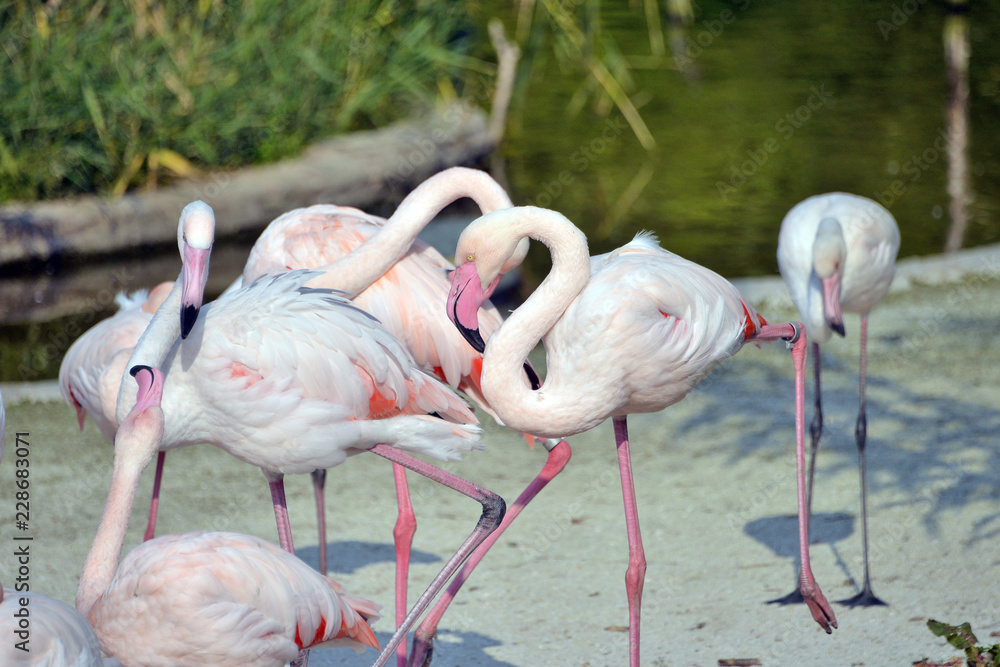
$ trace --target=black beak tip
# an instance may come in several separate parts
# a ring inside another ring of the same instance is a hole
[[[136,365],[131,368],[129,372],[132,377],[135,377],[140,371],[145,370],[152,372],[152,370],[148,365]]]
[[[842,337],[846,337],[846,331],[843,322],[839,322],[835,323],[831,323],[830,325],[833,330]]]
[[[188,305],[181,310],[181,338],[186,339],[193,327],[198,317],[199,309],[192,305]]]
[[[485,343],[480,333],[479,329],[472,329],[459,325],[458,327],[460,332],[463,336],[475,350],[481,354],[485,351]]]
[[[523,365],[526,374],[531,384],[532,390],[537,390],[540,388],[541,384],[540,378],[529,362],[525,361]]]

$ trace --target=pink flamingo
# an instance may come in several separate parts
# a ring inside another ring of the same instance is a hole
[[[864,561],[864,583],[860,594],[841,602],[849,606],[886,605],[872,591],[869,567],[865,453],[867,424],[865,399],[868,313],[887,293],[895,272],[895,260],[900,244],[900,234],[895,220],[888,210],[870,199],[846,193],[830,193],[811,197],[792,207],[782,222],[777,253],[779,268],[797,308],[802,315],[812,347],[816,391],[814,420],[811,425],[811,449],[807,498],[811,507],[816,452],[822,432],[821,373],[820,345],[830,339],[833,331],[844,337],[843,311],[861,314],[859,412],[855,430],[861,485],[862,533]],[[794,593],[775,602],[795,602],[799,599]]]
[[[114,315],[96,324],[79,337],[66,352],[60,366],[59,383],[64,401],[75,408],[81,431],[89,414],[103,435],[113,443],[118,424],[115,413],[120,382],[128,361],[138,340],[152,319],[153,315],[169,293],[173,282],[163,282],[149,291],[141,290],[130,296],[119,294],[115,299],[120,308]],[[154,536],[165,453],[161,451],[158,456],[147,528],[144,539],[148,540]]]
[[[296,659],[301,649],[312,647],[351,646],[358,651],[379,646],[367,621],[377,619],[378,604],[345,593],[339,584],[318,573],[290,553],[254,536],[220,532],[198,532],[165,536],[144,542],[127,554],[119,564],[135,494],[134,478],[148,465],[164,434],[164,415],[160,407],[164,382],[161,370],[142,366],[133,368],[138,386],[136,405],[118,428],[111,487],[101,521],[81,576],[75,605],[95,627],[102,649],[129,664],[166,667],[179,664],[279,666]]]
[[[473,222],[461,235],[455,257],[461,262],[453,275],[447,313],[466,338],[479,350],[485,349],[481,388],[498,414],[510,427],[543,435],[581,433],[612,417],[614,425],[625,507],[630,557],[625,581],[629,607],[630,665],[638,667],[641,598],[645,569],[632,477],[626,419],[627,414],[658,411],[680,400],[722,360],[736,353],[747,340],[795,339],[797,455],[799,466],[800,544],[803,565],[802,589],[813,616],[828,633],[836,618],[811,573],[805,536],[804,443],[801,370],[805,357],[805,342],[794,324],[767,325],[731,284],[709,270],[661,249],[652,235],[640,234],[630,243],[609,254],[589,258],[586,237],[561,214],[532,206],[496,211]],[[544,242],[552,253],[552,270],[536,291],[512,314],[485,345],[478,332],[477,313],[484,286],[493,282],[518,242],[527,237]],[[519,378],[517,359],[523,359],[541,338],[546,347],[547,375],[539,390],[530,391]]]
[[[485,172],[456,166],[430,177],[411,192],[387,221],[350,207],[319,205],[287,212],[269,224],[253,247],[243,273],[242,284],[248,284],[257,277],[298,269],[315,269],[323,274],[309,281],[309,287],[333,288],[349,293],[354,303],[377,318],[411,353],[419,367],[472,398],[483,411],[497,419],[479,387],[483,356],[468,345],[443,313],[450,287],[447,273],[455,267],[432,247],[417,238],[419,233],[445,206],[463,197],[471,197],[484,213],[513,206],[505,190]],[[400,511],[395,530],[397,557],[396,610],[397,622],[405,616],[407,573],[410,549],[416,525],[403,467],[393,466]],[[564,467],[570,456],[567,442],[545,441],[549,461],[523,495],[510,508],[501,526],[465,567],[463,581],[492,544],[532,497]],[[326,471],[313,472],[319,523],[319,571],[326,573],[327,563],[323,492]],[[486,338],[503,322],[496,308],[486,300],[480,315],[480,329]],[[528,247],[527,240],[519,245],[505,270],[511,269],[523,260]],[[400,646],[400,665],[405,661],[405,644]],[[533,370],[525,363],[525,371],[538,382]]]
[[[396,448],[451,461],[478,445],[479,428],[468,406],[446,386],[417,369],[407,351],[367,313],[328,290],[304,287],[316,273],[301,271],[260,279],[205,306],[198,318],[214,231],[214,213],[205,203],[196,202],[184,208],[179,225],[179,244],[184,262],[183,273],[139,341],[128,364],[162,367],[169,380],[162,395],[166,420],[161,449],[200,443],[212,444],[261,469],[269,482],[281,546],[293,553],[282,477],[337,466],[349,455],[369,450],[473,497],[485,507],[479,523],[412,610],[383,653],[394,650],[412,622],[464,560],[501,521],[505,505],[500,497],[414,458]],[[118,417],[135,403],[135,384],[125,379],[119,392]],[[186,339],[178,339],[179,332],[193,322]]]

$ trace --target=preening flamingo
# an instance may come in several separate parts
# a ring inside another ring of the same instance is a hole
[[[801,371],[805,356],[804,342],[793,325],[767,325],[732,285],[713,272],[660,248],[653,236],[644,233],[612,253],[589,258],[586,237],[560,213],[540,208],[520,207],[493,212],[471,223],[459,238],[447,314],[475,348],[485,350],[482,377],[483,392],[503,421],[513,428],[543,435],[581,433],[612,417],[614,424],[625,507],[630,557],[625,581],[629,607],[630,665],[638,667],[641,598],[645,567],[632,478],[626,420],[627,414],[658,411],[680,400],[721,361],[737,352],[745,341],[795,337],[797,457],[799,472],[800,547],[803,564],[802,588],[814,618],[828,633],[836,618],[811,573],[805,536],[804,451]],[[484,286],[492,283],[516,246],[526,236],[543,242],[552,252],[552,270],[535,292],[513,313],[485,344],[478,332],[478,309]],[[546,347],[547,372],[542,386],[533,392],[519,378],[519,363],[541,339]]]
[[[136,344],[158,308],[169,293],[173,283],[164,281],[149,291],[141,290],[131,295],[119,294],[115,299],[120,308],[114,315],[99,322],[79,337],[66,352],[60,365],[59,384],[64,401],[75,408],[81,431],[89,414],[103,435],[113,443],[118,424],[116,415],[117,397],[122,376]],[[151,539],[155,532],[159,493],[164,461],[164,451],[158,455],[149,516],[145,539]]]
[[[336,466],[352,454],[369,450],[467,494],[485,506],[483,516],[473,532],[410,612],[408,624],[477,545],[500,523],[505,509],[500,497],[394,449],[398,448],[450,461],[479,446],[477,421],[465,402],[439,381],[420,371],[402,345],[369,315],[331,291],[303,286],[316,275],[305,270],[260,279],[205,306],[198,318],[214,231],[214,214],[206,204],[197,201],[183,209],[179,228],[186,231],[179,243],[185,261],[182,274],[137,345],[129,363],[163,368],[168,380],[163,395],[165,426],[162,449],[208,442],[261,469],[270,485],[281,547],[293,552],[282,477]],[[135,384],[126,376],[119,391],[118,416],[135,402]],[[178,339],[179,332],[193,322],[186,339]],[[386,651],[394,650],[399,640],[395,634]],[[405,636],[406,623],[396,634]]]
[[[4,638],[0,648],[0,663],[7,665],[68,665],[74,667],[120,667],[121,663],[115,659],[103,659],[100,645],[94,631],[84,616],[69,604],[34,591],[18,591],[8,588],[0,588],[0,633]]]
[[[160,407],[164,381],[161,370],[140,365],[133,369],[138,387],[135,406],[121,424],[116,437],[115,458],[110,490],[99,528],[81,574],[75,605],[95,627],[102,648],[128,665],[159,666],[191,665],[280,666],[296,658],[302,648],[348,646],[360,651],[379,646],[367,621],[377,619],[377,604],[345,593],[341,587],[294,556],[259,538],[227,532],[198,532],[165,536],[141,543],[119,562],[135,494],[135,480],[158,449],[164,433],[164,414]]]
[[[356,305],[375,316],[410,351],[419,367],[472,398],[489,416],[497,417],[480,390],[481,354],[471,348],[448,320],[444,310],[450,286],[446,273],[455,267],[436,250],[416,237],[446,205],[464,197],[472,198],[484,213],[513,206],[505,190],[485,172],[456,166],[433,175],[407,195],[388,221],[347,206],[319,205],[287,212],[270,223],[252,248],[241,279],[245,285],[259,277],[295,269],[314,269],[322,274],[308,281],[308,286],[345,290]],[[403,468],[394,467],[400,510],[395,532],[397,555],[396,611],[399,621],[405,615],[407,570],[415,523]],[[545,442],[549,461],[529,487],[532,491],[512,505],[501,527],[489,538],[493,543],[523,506],[569,461],[569,445],[564,442]],[[319,570],[325,573],[327,565],[323,493],[324,470],[314,473],[319,523]],[[503,323],[498,310],[486,300],[480,315],[481,334],[486,338]],[[522,261],[529,245],[527,239],[517,247],[506,271]],[[483,554],[473,555],[460,580],[466,578]],[[526,364],[526,372],[535,374]]]
[[[888,210],[870,199],[846,193],[829,193],[808,198],[792,208],[782,221],[777,254],[780,272],[803,319],[812,344],[815,384],[815,415],[811,427],[811,449],[808,498],[811,503],[816,451],[822,433],[821,374],[820,345],[829,340],[833,332],[845,336],[842,312],[860,313],[860,368],[859,411],[855,430],[861,485],[862,533],[864,564],[864,583],[860,594],[842,602],[850,606],[885,605],[872,591],[869,566],[865,453],[867,424],[865,399],[868,313],[887,293],[894,275],[896,258],[900,243],[900,234],[895,220]],[[795,593],[778,601],[795,601]]]

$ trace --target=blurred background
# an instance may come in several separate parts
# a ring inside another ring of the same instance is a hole
[[[786,211],[809,195],[838,190],[870,196],[892,211],[902,231],[901,258],[997,242],[1000,67],[996,2],[949,3],[924,0],[813,3],[664,0],[520,0],[516,2],[402,2],[370,0],[349,3],[209,0],[75,3],[13,1],[0,7],[0,205],[98,194],[109,200],[248,166],[292,158],[322,139],[420,116],[454,102],[490,111],[497,82],[497,56],[487,31],[493,19],[522,53],[499,148],[472,164],[489,170],[508,187],[514,202],[558,209],[586,232],[593,253],[610,251],[644,229],[657,233],[663,246],[731,278],[776,273],[776,234]],[[178,275],[176,246],[168,242],[159,250],[117,251],[101,257],[62,256],[0,267],[0,293],[20,295],[0,312],[0,382],[55,378],[63,352],[78,334],[114,310],[113,292],[149,287]],[[219,287],[236,278],[258,229],[218,240],[212,267]],[[530,290],[549,269],[545,248],[534,248],[522,275],[522,289]],[[387,191],[386,200],[370,212],[389,215],[400,193]],[[438,235],[442,251],[451,256],[456,235]],[[458,206],[448,213],[469,216],[473,209]],[[0,214],[5,228],[19,223]]]

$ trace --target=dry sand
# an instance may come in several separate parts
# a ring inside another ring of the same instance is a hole
[[[871,317],[868,414],[872,565],[875,590],[890,607],[853,609],[834,604],[840,627],[828,636],[817,627],[805,607],[765,604],[793,588],[796,566],[794,447],[791,360],[782,346],[747,347],[708,378],[687,399],[661,413],[630,418],[639,507],[648,562],[642,622],[642,664],[715,666],[720,659],[755,658],[763,665],[908,665],[923,657],[942,659],[959,654],[925,628],[927,618],[971,623],[983,643],[999,643],[1000,623],[1000,410],[998,314],[1000,303],[1000,247],[992,246],[951,259],[903,261],[893,291]],[[611,426],[606,424],[570,440],[575,455],[567,468],[510,529],[471,580],[442,622],[435,666],[627,665],[627,612],[623,582],[627,551]],[[9,586],[14,568],[14,432],[26,432],[31,452],[31,588],[70,601],[106,495],[112,449],[91,424],[78,433],[72,409],[55,400],[52,384],[2,387],[8,406],[7,450],[0,473],[0,577]],[[812,558],[814,572],[830,601],[852,596],[862,579],[857,468],[853,432],[857,406],[857,318],[848,318],[848,338],[823,346],[826,429],[818,461]],[[332,572],[350,590],[392,608],[394,495],[389,465],[377,457],[360,454],[329,474]],[[205,529],[234,530],[276,539],[267,488],[259,472],[210,447],[193,447],[167,456],[159,534]],[[417,525],[410,600],[414,599],[476,522],[479,505],[421,479],[412,479]],[[486,423],[486,449],[449,468],[513,500],[545,460],[543,451],[530,451],[518,436]],[[315,564],[317,549],[309,478],[288,479],[292,525],[301,557]],[[739,281],[739,286],[772,322],[795,317],[778,279]],[[375,652],[315,651],[312,665],[369,665]],[[125,548],[140,541],[152,474],[147,470]],[[391,619],[376,624],[380,642],[390,637]]]

